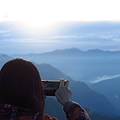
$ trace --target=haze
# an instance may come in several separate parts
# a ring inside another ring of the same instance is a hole
[[[119,22],[120,20],[119,12],[120,10],[119,4],[119,0],[49,0],[12,0],[0,0],[0,25],[7,24],[4,26],[0,27],[0,52],[5,54],[26,53],[37,53],[51,51],[57,49],[62,49],[69,48],[73,47],[78,48],[85,50],[97,48],[107,50],[119,50],[120,46],[119,45],[119,35],[118,31],[112,32],[111,31],[99,32],[99,30],[96,26],[97,33],[92,31],[93,28],[89,27],[88,23],[105,22]],[[69,28],[70,22],[76,23],[77,22],[84,23],[83,27],[80,28],[79,35],[78,32],[78,27],[72,31],[72,27]],[[91,29],[87,34],[83,29]],[[13,31],[12,25],[17,27]],[[64,21],[68,24],[63,25]],[[103,31],[106,25],[104,23]],[[62,30],[61,27],[61,21],[62,23]],[[56,25],[58,28],[60,29],[56,29]],[[88,28],[85,27],[88,25]],[[10,28],[9,26],[10,23]]]

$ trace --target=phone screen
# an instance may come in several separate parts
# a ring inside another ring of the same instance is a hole
[[[43,87],[44,93],[44,95],[49,96],[55,96],[55,93],[57,89],[58,89],[60,84],[60,80],[42,80]],[[64,84],[66,84],[66,80],[65,79]]]
[[[44,93],[46,96],[55,96],[55,93],[58,88],[60,84],[60,80],[42,80]]]

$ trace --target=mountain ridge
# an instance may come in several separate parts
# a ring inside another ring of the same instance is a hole
[[[96,49],[92,49],[87,51],[83,51],[77,48],[72,48],[68,49],[58,50],[54,51],[40,54],[33,54],[17,55],[12,57],[21,57],[35,61],[37,63],[46,63],[50,64],[55,67],[62,71],[66,74],[75,79],[76,80],[83,80],[87,83],[93,81],[98,77],[107,75],[110,76],[119,74],[120,68],[119,66],[120,62],[120,51],[107,51]],[[77,71],[79,72],[76,72]]]
[[[38,55],[51,54],[55,54],[59,53],[62,54],[66,54],[66,53],[70,54],[70,52],[73,53],[77,54],[84,53],[113,53],[111,54],[116,53],[120,53],[120,50],[104,50],[96,48],[92,49],[84,50],[82,50],[78,48],[73,47],[73,48],[60,49],[56,49],[48,52],[36,53],[22,54],[15,54],[9,55],[15,57],[25,55]],[[0,53],[3,54],[5,53]]]

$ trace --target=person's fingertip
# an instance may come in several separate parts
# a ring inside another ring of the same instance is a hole
[[[60,86],[64,86],[64,80],[62,78],[60,81]]]
[[[65,86],[68,87],[69,84],[69,80],[66,80],[65,82]]]

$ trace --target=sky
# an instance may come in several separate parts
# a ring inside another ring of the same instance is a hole
[[[118,0],[0,0],[0,22],[7,21],[21,21],[34,28],[34,30],[37,29],[41,28],[42,30],[47,29],[54,23],[58,21],[108,21],[113,21],[118,22],[120,21],[120,17],[119,13],[120,9],[119,5],[120,1]],[[53,41],[45,40],[47,41],[40,39],[39,41],[37,37],[34,42],[30,42],[34,40],[29,40],[32,38],[28,39],[21,40],[17,42],[15,39],[8,42],[8,40],[5,41],[1,40],[0,43],[0,48],[1,52],[9,53],[10,54],[15,53],[15,51],[19,52],[23,52],[21,48],[28,48],[28,50],[24,50],[24,51],[31,52],[35,52],[39,50],[43,52],[47,51],[46,47],[50,50],[53,50],[60,47],[63,46],[62,48],[65,48],[65,45],[63,42],[60,46],[60,41],[51,40]],[[76,44],[72,40],[72,42],[68,44],[70,45],[66,44],[67,48],[72,46],[70,44],[74,45],[75,48]],[[38,43],[38,41],[41,45],[40,47]],[[1,29],[0,33],[3,32]],[[27,31],[30,28],[28,27]],[[6,47],[3,46],[8,46]],[[16,48],[17,45],[17,50]]]
[[[97,20],[101,21],[106,20],[106,21],[110,20],[115,21],[120,21],[120,18],[119,13],[120,9],[119,5],[120,1],[118,0],[0,0],[0,21],[7,20],[11,20],[15,21],[17,20],[27,22],[32,25],[38,25],[42,26],[46,24],[46,25],[52,22],[59,21],[97,21]]]

